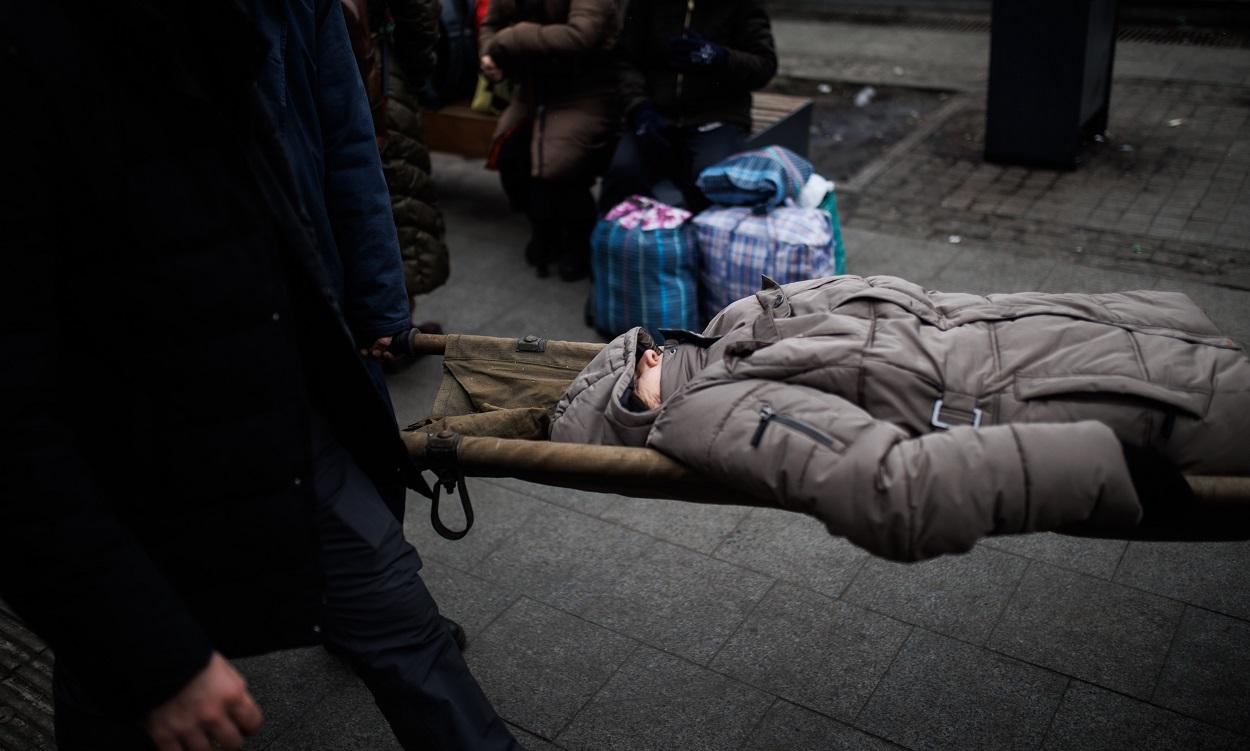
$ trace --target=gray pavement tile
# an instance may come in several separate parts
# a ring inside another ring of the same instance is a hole
[[[583,307],[590,294],[589,282],[566,283],[553,276],[534,285],[518,284],[504,299],[511,303],[503,313],[491,319],[482,326],[480,333],[491,336],[512,337],[535,334],[552,339],[589,342],[603,341],[593,329],[584,323]],[[553,287],[553,280],[562,287]]]
[[[753,509],[715,551],[715,557],[783,580],[804,586],[831,597],[838,597],[845,589],[868,556],[866,552],[841,538],[831,536],[821,522],[804,515],[782,509]]]
[[[1022,249],[1004,246],[989,248],[965,247],[937,274],[932,287],[941,291],[983,294],[1036,290],[1049,275],[1056,264],[1054,260],[1033,258],[1019,254]]]
[[[1115,577],[1117,582],[1244,619],[1250,618],[1250,542],[1172,543],[1133,542],[1129,545]]]
[[[265,721],[257,735],[249,739],[248,748],[263,748],[292,729],[301,726],[311,709],[333,693],[359,681],[344,661],[331,655],[322,646],[277,652],[232,661],[247,681],[249,689],[264,714]]]
[[[790,585],[778,583],[712,662],[713,668],[803,706],[841,720],[851,721],[867,700],[912,628],[906,624]]]
[[[598,557],[573,576],[552,597],[551,602],[586,619],[701,664],[706,664],[765,594],[773,579],[661,541],[657,541],[630,556]]]
[[[266,745],[254,746],[269,751],[400,751],[399,745],[367,688],[361,682],[353,681],[339,687],[327,695],[318,703],[296,724]]]
[[[671,751],[720,751],[737,748],[742,744],[773,701],[773,697],[729,678],[665,653],[643,647],[630,657],[617,673],[556,739],[557,744],[571,751]]]
[[[1078,265],[1068,262],[1057,262],[1037,291],[1057,293],[1064,292],[1097,293],[1151,289],[1155,287],[1159,277],[1153,275],[1136,273]]]
[[[848,272],[859,276],[886,275],[899,276],[919,284],[933,277],[955,257],[960,246],[906,238],[899,238],[881,233],[865,231],[847,227],[844,231],[844,243],[846,247],[846,262]]]
[[[1147,697],[1153,688],[1184,607],[1179,603],[1088,576],[1033,562],[987,644],[993,650],[1134,696]]]
[[[1188,608],[1153,697],[1156,703],[1202,720],[1246,734],[1250,734],[1250,623],[1195,608]]]
[[[9,680],[0,681],[0,749],[11,749],[15,751],[51,751],[56,748],[50,723],[51,707],[45,702],[23,690]]]
[[[1073,680],[1064,696],[1043,746],[1043,751],[1232,751],[1248,748],[1250,739],[1119,694]]]
[[[1049,533],[1034,534],[997,536],[984,539],[980,544],[1061,567],[1074,570],[1104,579],[1111,579],[1128,543],[1121,540],[1087,538]]]
[[[1233,289],[1197,282],[1163,279],[1156,288],[1163,290],[1184,292],[1193,299],[1224,334],[1240,342],[1250,342],[1250,317],[1247,313],[1250,309],[1250,291]]]
[[[556,595],[585,568],[594,564],[618,559],[633,560],[657,541],[639,533],[556,506],[541,503],[541,509],[530,517],[514,536],[500,543],[472,572],[503,587],[516,590],[536,599],[555,605],[565,605]]]
[[[900,747],[854,728],[788,702],[778,700],[769,710],[744,747],[742,751],[775,751],[782,749],[797,751],[807,750],[836,751],[887,751]]]
[[[427,561],[421,571],[421,575],[443,615],[456,621],[464,628],[471,643],[478,633],[512,605],[520,596],[517,592],[498,586],[435,561]]]
[[[463,570],[469,570],[498,547],[545,506],[535,499],[498,486],[469,479],[468,486],[475,514],[475,523],[468,535],[459,540],[448,540],[438,535],[430,523],[430,501],[414,492],[408,492],[404,529],[406,538],[416,547],[423,559],[437,560]],[[444,524],[453,529],[462,529],[464,520],[459,499],[444,495],[440,502],[439,511]]]
[[[1068,682],[1064,676],[919,629],[914,631],[857,720],[856,725],[912,749],[1011,749],[1038,748]]]
[[[19,666],[24,664],[45,649],[44,643],[32,632],[6,611],[0,609],[0,679],[6,677]]]
[[[476,638],[466,653],[466,659],[482,687],[502,717],[544,738],[553,738],[610,678],[637,647],[633,641],[576,617],[523,598]]]
[[[513,735],[526,751],[559,751],[559,747],[552,743],[528,732],[521,728],[514,725],[509,725],[509,729]]]
[[[707,554],[712,553],[750,511],[751,507],[705,503],[693,503],[659,499],[618,497],[615,502],[604,508],[598,515],[601,519],[628,527],[657,538]]]
[[[479,481],[493,483],[550,503],[597,517],[624,497],[615,494],[597,493],[527,482],[511,478],[488,478]]]
[[[386,374],[386,380],[398,423],[401,428],[430,415],[441,378],[441,356],[427,356],[419,359],[410,366],[396,372]],[[428,320],[419,311],[418,315],[419,320]]]
[[[896,563],[877,558],[870,558],[842,597],[847,601],[951,637],[978,644],[986,640],[1028,566],[1025,559],[985,547],[977,547],[968,553],[909,564]]]
[[[0,684],[7,690],[8,698],[0,697],[0,708],[9,707],[10,713],[19,716],[22,724],[32,731],[36,731],[49,737],[53,735],[52,659],[49,653],[43,653],[17,668]]]

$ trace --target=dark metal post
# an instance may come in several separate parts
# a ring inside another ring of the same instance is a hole
[[[1108,117],[1116,27],[1116,0],[993,0],[985,156],[989,161],[1073,169],[1079,163],[1082,143],[1105,130]]]

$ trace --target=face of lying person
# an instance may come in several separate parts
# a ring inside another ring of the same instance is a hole
[[[638,359],[635,382],[635,396],[649,409],[655,409],[660,405],[661,397],[660,387],[661,381],[661,370],[663,355],[653,349],[647,349]]]

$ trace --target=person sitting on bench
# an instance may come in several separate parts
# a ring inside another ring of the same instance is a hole
[[[552,441],[652,447],[724,484],[820,518],[833,533],[884,557],[907,561],[969,550],[982,536],[1050,530],[1079,534],[1182,535],[1191,494],[1181,471],[1210,475],[1250,475],[1250,359],[1182,293],[1146,291],[1086,295],[1026,293],[987,296],[932,292],[898,278],[839,276],[779,286],[767,279],[762,291],[725,308],[701,335],[680,332],[658,349],[647,332],[635,328],[609,343],[576,378],[553,412]],[[1206,528],[1203,535],[1241,535],[1241,529]]]
[[[743,149],[751,124],[751,92],[764,87],[777,71],[777,55],[768,17],[760,0],[726,0],[715,3],[688,4],[683,0],[631,0],[626,11],[620,47],[623,61],[621,99],[628,122],[601,187],[599,210],[602,215],[632,194],[649,195],[674,204],[678,198],[654,195],[654,185],[668,178],[684,198],[684,207],[696,213],[709,204],[694,183],[700,171]]]

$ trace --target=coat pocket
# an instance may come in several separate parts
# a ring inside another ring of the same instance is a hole
[[[763,405],[759,411],[759,422],[750,440],[751,448],[758,448],[768,427],[774,423],[804,435],[826,448],[836,451],[841,451],[845,446],[831,435],[809,423],[797,418],[777,413],[770,405]]]
[[[1196,418],[1201,418],[1207,411],[1211,398],[1211,391],[1184,389],[1160,386],[1134,377],[1118,375],[1095,374],[1091,375],[1031,376],[1016,375],[1014,382],[1015,396],[1022,401],[1060,397],[1105,395],[1115,398],[1129,398],[1138,399],[1185,413]]]

